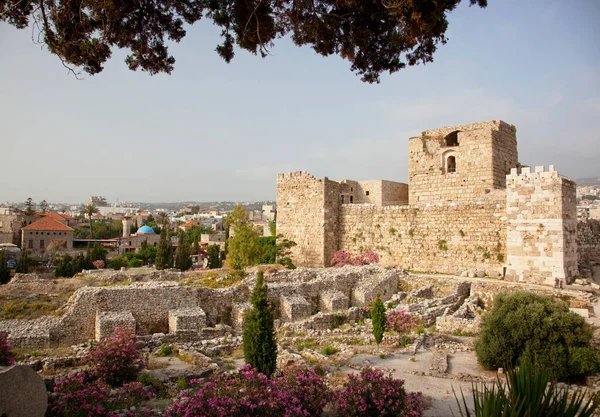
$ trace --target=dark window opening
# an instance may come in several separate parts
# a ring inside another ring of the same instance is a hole
[[[445,139],[445,146],[450,147],[457,146],[459,145],[458,140],[458,131],[454,131],[446,136]]]
[[[353,196],[350,196],[350,203],[353,203]]]
[[[366,196],[369,196],[370,192],[368,191],[366,191]]]
[[[44,249],[44,240],[40,240],[40,249]]]
[[[455,156],[449,156],[447,160],[447,172],[451,173],[452,172],[456,172],[456,163]]]
[[[33,249],[34,245],[34,244],[33,240],[29,240],[29,241],[28,245],[29,249]]]
[[[341,203],[344,204],[344,195],[341,195]]]

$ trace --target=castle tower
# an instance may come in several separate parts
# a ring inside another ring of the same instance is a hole
[[[414,137],[409,139],[409,205],[425,205],[429,203],[464,202],[471,202],[478,197],[497,189],[504,189],[506,185],[506,175],[510,173],[510,169],[517,167],[518,161],[516,138],[516,127],[501,121],[483,122],[424,131],[420,137]]]
[[[132,218],[128,216],[124,216],[122,219],[123,228],[123,232],[122,237],[126,238],[130,237],[131,232],[131,228],[133,224]]]
[[[338,221],[340,190],[340,184],[327,178],[318,179],[304,171],[277,175],[277,233],[290,240],[294,241],[297,245],[291,249],[292,260],[296,266],[317,267],[329,266],[331,258],[338,248]]]
[[[547,172],[542,165],[537,167],[533,173],[529,167],[523,167],[520,173],[515,167],[506,178],[507,183],[506,196],[507,236],[507,278],[540,284],[553,285],[556,278],[560,279],[567,283],[578,273],[577,260],[577,241],[576,183],[560,176],[551,164]]]

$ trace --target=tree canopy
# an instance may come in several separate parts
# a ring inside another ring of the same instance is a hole
[[[192,24],[205,17],[221,28],[222,43],[216,47],[217,53],[228,63],[235,55],[234,46],[264,57],[268,56],[275,40],[289,35],[297,46],[308,45],[321,56],[338,55],[350,62],[352,71],[356,71],[367,82],[378,82],[383,72],[396,72],[409,65],[431,62],[438,45],[446,43],[447,16],[462,0],[176,0],[162,1],[156,0],[128,1],[106,0],[0,0],[0,19],[20,29],[33,25],[39,40],[69,68],[79,67],[91,75],[99,73],[115,48],[123,48],[131,50],[125,61],[131,70],[139,69],[154,74],[163,72],[170,73],[174,68],[175,58],[168,53],[167,41],[179,42],[186,35],[185,24]],[[487,0],[468,0],[470,5],[487,6]]]

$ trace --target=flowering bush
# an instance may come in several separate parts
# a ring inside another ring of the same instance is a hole
[[[178,402],[167,411],[166,416],[171,417],[180,417],[271,416],[292,417],[315,416],[320,415],[329,398],[329,391],[323,381],[313,370],[296,365],[284,368],[280,377],[269,379],[246,364],[237,374],[220,375],[210,382],[206,383],[195,393],[187,392],[183,393]]]
[[[386,326],[386,330],[395,332],[401,334],[409,331],[417,327],[420,321],[415,317],[403,311],[389,311],[387,314]]]
[[[331,260],[331,266],[340,267],[347,265],[353,265],[355,266],[373,264],[379,262],[379,256],[377,253],[370,251],[366,251],[358,254],[354,254],[350,252],[342,251],[336,251]]]
[[[105,264],[103,260],[99,259],[92,262],[92,263],[96,269],[101,269],[105,267]]]
[[[146,362],[136,347],[137,338],[130,329],[117,327],[114,331],[111,337],[104,339],[97,345],[88,351],[86,358],[87,363],[91,365],[94,376],[105,381],[112,386],[118,386],[126,382],[135,380],[139,372],[146,366]]]
[[[312,368],[308,368],[297,365],[292,365],[285,367],[282,371],[282,376],[275,380],[275,384],[278,390],[279,401],[286,407],[284,417],[316,416],[321,415],[323,408],[327,403],[331,396],[328,388],[323,380]]]
[[[117,417],[119,413],[113,413],[109,410],[126,409],[140,402],[154,397],[154,394],[137,382],[126,384],[121,387],[113,389],[101,379],[95,379],[91,372],[80,372],[55,381],[53,392],[49,397],[49,404],[46,417]],[[128,412],[127,416],[144,415],[144,413],[140,414]]]
[[[12,346],[8,341],[8,335],[6,332],[0,331],[0,366],[9,366],[15,364],[14,358],[14,354],[11,350]]]
[[[337,414],[346,417],[372,416],[383,417],[387,416],[414,417],[420,417],[423,413],[420,393],[407,394],[403,386],[405,381],[387,376],[380,370],[373,368],[364,368],[359,376],[353,374],[349,375],[349,380],[340,391],[335,395],[334,408]]]

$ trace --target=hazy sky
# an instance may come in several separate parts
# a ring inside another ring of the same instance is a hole
[[[318,177],[407,181],[407,139],[427,129],[499,118],[516,126],[520,162],[531,165],[554,164],[562,175],[574,178],[600,175],[600,0],[490,0],[488,8],[468,7],[466,0],[449,17],[448,45],[441,46],[430,65],[412,67],[392,75],[384,75],[379,85],[367,85],[349,70],[349,63],[338,57],[321,58],[308,48],[296,48],[288,39],[278,41],[267,60],[239,51],[229,66],[214,52],[220,30],[206,20],[189,29],[186,38],[169,49],[177,60],[174,74],[153,76],[128,70],[123,62],[126,52],[117,50],[101,74],[78,81],[68,74],[57,58],[31,42],[31,30],[18,30],[0,23],[0,201],[22,201],[30,196],[35,200],[82,202],[92,195],[104,195],[111,201],[258,200],[275,198],[276,173],[305,169]]]

